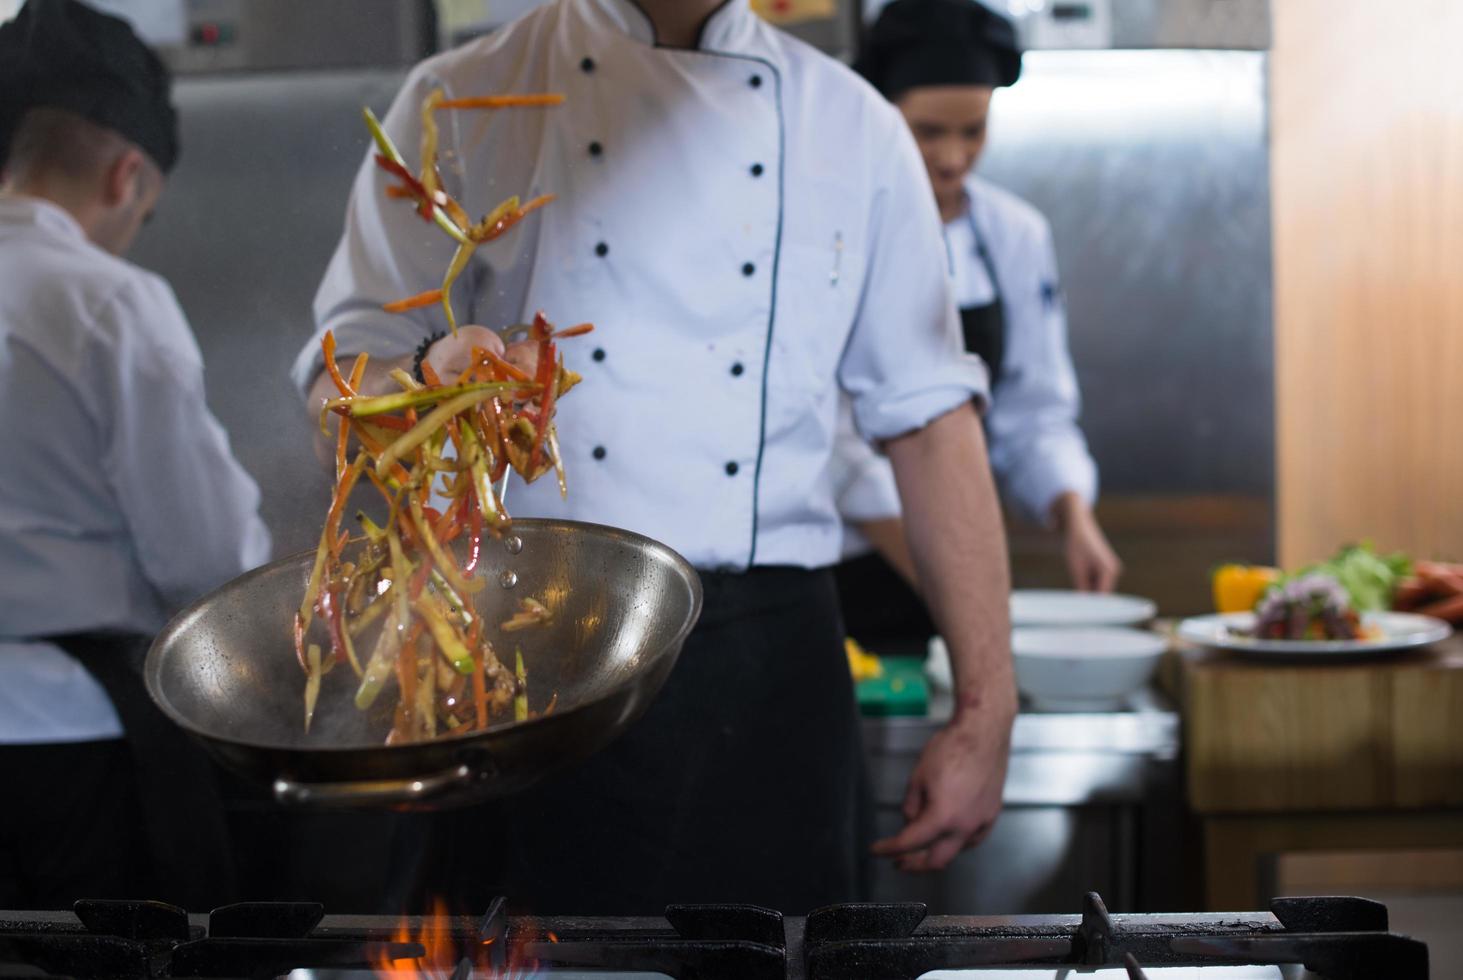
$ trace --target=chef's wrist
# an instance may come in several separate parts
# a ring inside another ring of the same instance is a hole
[[[1048,515],[1051,523],[1059,532],[1066,534],[1086,523],[1091,517],[1091,510],[1085,499],[1075,491],[1069,490],[1059,493],[1049,506]]]
[[[950,726],[958,728],[988,727],[993,723],[1013,718],[1018,708],[1018,697],[1013,670],[1008,667],[999,667],[991,670],[984,676],[962,683],[957,681],[954,693],[954,704]]]

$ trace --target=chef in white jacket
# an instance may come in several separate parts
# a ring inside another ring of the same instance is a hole
[[[150,706],[139,670],[148,639],[179,606],[268,558],[269,536],[258,516],[258,486],[231,454],[226,433],[206,406],[200,350],[167,282],[121,258],[158,200],[178,149],[167,71],[124,22],[73,0],[31,0],[0,32],[0,458],[0,782],[7,788],[0,812],[0,908],[68,908],[75,899],[149,897],[201,907],[230,899],[230,858],[206,763],[183,735]]]
[[[896,0],[884,7],[868,34],[856,68],[900,109],[919,146],[942,220],[951,279],[966,349],[982,358],[991,374],[993,390],[984,417],[993,467],[1009,502],[1031,519],[1060,532],[1073,586],[1081,590],[1111,591],[1122,569],[1091,510],[1097,491],[1097,470],[1078,425],[1079,392],[1068,348],[1066,316],[1049,223],[1028,202],[972,173],[985,144],[987,115],[994,88],[1015,83],[1022,58],[1010,23],[975,0]],[[894,473],[843,416],[833,475],[843,515],[852,525],[845,551],[856,553],[874,543],[907,578],[913,575],[904,553]],[[848,608],[868,610],[880,575],[865,562],[839,570]]]
[[[476,255],[454,297],[461,316],[494,329],[525,321],[539,308],[560,325],[593,320],[596,332],[561,349],[584,382],[558,404],[557,426],[570,486],[563,501],[552,479],[508,491],[514,515],[570,517],[627,527],[668,543],[701,570],[707,603],[669,681],[640,724],[577,772],[511,802],[509,894],[541,912],[659,912],[666,901],[743,901],[797,911],[857,896],[865,830],[858,727],[828,567],[838,559],[842,531],[827,473],[840,395],[848,396],[862,433],[886,443],[912,512],[913,551],[930,581],[985,583],[978,593],[931,590],[952,644],[962,708],[933,741],[911,783],[906,830],[877,848],[911,870],[941,867],[985,834],[999,807],[1014,700],[1008,646],[1004,543],[974,402],[986,397],[982,365],[961,352],[937,218],[914,143],[898,114],[849,69],[761,21],[744,2],[701,0],[557,0],[480,40],[417,66],[383,122],[401,148],[419,145],[419,103],[439,85],[449,97],[550,90],[567,96],[561,108],[441,113],[443,181],[472,214],[483,214],[509,194],[559,197]],[[380,304],[439,284],[454,246],[385,192],[385,176],[366,160],[353,190],[344,235],[316,298],[317,324],[334,331],[343,358],[370,349],[374,363],[409,363],[414,347],[445,327],[435,309],[393,318]],[[490,333],[480,326],[432,345],[426,357],[443,373]],[[302,351],[294,377],[316,408],[323,393],[317,334]]]

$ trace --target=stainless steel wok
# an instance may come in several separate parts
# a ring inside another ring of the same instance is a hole
[[[291,625],[313,561],[310,552],[286,558],[239,577],[175,616],[151,646],[144,671],[148,691],[163,712],[201,741],[222,763],[248,776],[272,783],[276,798],[287,803],[431,808],[510,794],[601,749],[640,716],[668,676],[701,608],[701,583],[694,569],[671,549],[640,535],[609,527],[568,521],[518,520],[505,541],[484,540],[480,574],[489,582],[473,601],[490,625],[509,618],[520,597],[532,596],[554,614],[550,625],[501,636],[490,628],[489,635],[510,665],[514,644],[523,649],[531,710],[541,712],[557,694],[554,712],[521,723],[505,722],[482,732],[414,744],[385,746],[395,681],[371,711],[361,712],[352,704],[357,678],[343,665],[325,676],[311,732],[303,726],[304,677],[293,652]],[[510,547],[512,536],[522,541],[516,554]]]

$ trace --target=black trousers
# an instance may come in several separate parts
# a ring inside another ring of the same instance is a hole
[[[495,893],[506,894],[515,908],[535,914],[658,914],[675,902],[744,902],[800,914],[820,905],[861,898],[871,823],[859,727],[831,572],[762,567],[745,574],[703,573],[704,611],[665,687],[640,721],[611,746],[573,771],[509,800],[406,824],[408,835],[432,834],[433,844],[405,904],[416,905],[432,890],[447,890],[458,907],[479,908]]]
[[[835,567],[834,573],[848,635],[877,652],[908,645],[912,642],[920,644],[938,632],[922,599],[880,555],[873,553],[848,560]]]
[[[138,867],[138,821],[130,752],[122,739],[74,743],[0,746],[0,786],[4,786],[5,802],[0,807],[0,909],[69,909],[78,898],[130,898]]]

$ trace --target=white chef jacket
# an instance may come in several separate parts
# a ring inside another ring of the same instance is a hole
[[[973,175],[966,180],[967,212],[944,226],[954,292],[958,308],[985,305],[995,298],[996,290],[979,255],[972,220],[986,246],[999,283],[1006,323],[1003,371],[984,414],[992,466],[1007,497],[1030,518],[1045,523],[1055,498],[1070,490],[1091,504],[1097,495],[1097,470],[1077,422],[1081,402],[1067,340],[1067,326],[1050,226],[1040,212],[1019,197]],[[899,503],[891,466],[859,434],[846,412],[840,420],[833,474],[840,512],[848,522],[898,517]],[[844,549],[846,555],[868,549],[861,537],[850,527]]]
[[[699,567],[737,569],[756,564],[826,565],[838,560],[841,528],[827,475],[840,389],[849,395],[860,431],[876,440],[909,432],[986,389],[983,366],[963,353],[933,206],[915,145],[897,112],[849,69],[761,21],[745,3],[726,3],[710,16],[696,50],[656,46],[651,23],[631,0],[560,0],[414,70],[383,123],[415,165],[421,99],[437,85],[453,96],[509,92],[563,92],[561,108],[441,113],[443,180],[471,213],[482,214],[507,195],[557,194],[558,199],[478,254],[454,296],[460,319],[496,327],[523,322],[540,309],[561,326],[592,320],[595,333],[561,344],[566,361],[585,381],[559,404],[557,420],[570,491],[562,501],[552,478],[509,490],[508,507],[516,515],[573,518],[630,528],[665,542]],[[344,235],[315,299],[318,330],[295,363],[294,380],[304,389],[319,370],[318,338],[333,329],[343,361],[361,350],[400,357],[444,324],[436,306],[402,318],[382,313],[379,304],[438,285],[455,246],[402,202],[385,198],[386,176],[367,160],[353,188]]]
[[[61,742],[113,737],[122,733],[105,693],[77,662],[55,647],[26,638],[98,630],[156,632],[172,609],[268,558],[269,535],[257,515],[258,486],[230,454],[227,435],[205,405],[201,354],[172,292],[163,279],[94,246],[68,211],[40,199],[0,194],[0,420],[0,672],[0,743]]]

